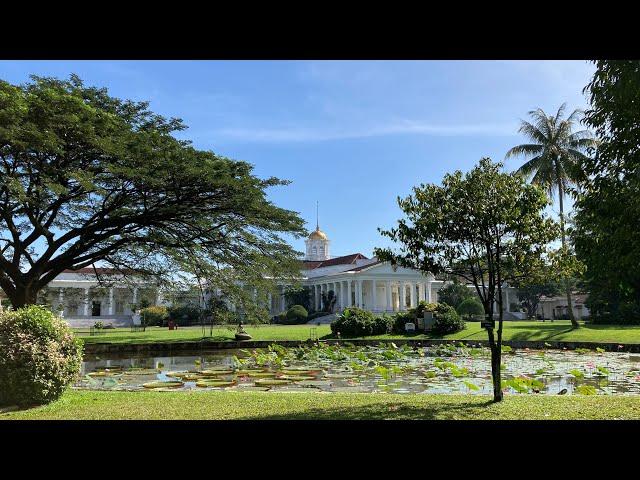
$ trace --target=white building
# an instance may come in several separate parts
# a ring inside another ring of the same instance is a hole
[[[430,274],[424,275],[420,271],[400,267],[394,268],[387,262],[382,262],[359,253],[335,257],[330,257],[330,240],[317,226],[306,241],[306,252],[301,272],[302,286],[310,288],[312,305],[316,311],[321,308],[322,294],[333,290],[336,300],[333,312],[340,312],[344,307],[356,306],[376,313],[404,311],[417,305],[421,301],[438,302],[438,291],[447,283]],[[166,304],[161,291],[148,283],[118,282],[118,275],[115,270],[97,267],[98,276],[110,279],[109,286],[102,286],[92,267],[75,271],[67,270],[48,285],[49,303],[55,311],[62,305],[64,318],[74,326],[89,326],[99,321],[116,325],[130,325],[134,319],[135,310],[144,305],[159,305]],[[277,315],[286,309],[284,293],[289,285],[278,284],[279,295],[270,295],[268,308],[271,315]],[[514,289],[508,287],[504,292],[505,319],[525,318],[521,312],[509,312],[510,305],[518,300]]]
[[[337,300],[334,310],[339,311],[346,307],[355,306],[374,312],[394,312],[403,311],[416,306],[421,301],[438,302],[438,291],[447,283],[430,274],[424,275],[420,271],[401,267],[393,268],[389,262],[382,262],[374,258],[368,258],[359,253],[330,258],[330,241],[325,233],[317,226],[305,242],[306,246],[306,254],[303,263],[302,284],[311,290],[312,304],[316,310],[321,308],[322,294],[333,290]],[[271,299],[270,312],[275,315],[285,310],[285,302],[283,294]],[[518,300],[513,288],[506,288],[505,293],[505,307]],[[521,318],[520,313],[516,312],[510,319]],[[280,292],[284,292],[286,285],[280,285]]]

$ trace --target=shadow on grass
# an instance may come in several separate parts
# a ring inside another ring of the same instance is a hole
[[[436,405],[416,405],[394,402],[380,402],[364,405],[358,405],[351,407],[330,407],[314,408],[293,412],[278,414],[249,416],[244,418],[251,420],[436,420],[459,419],[490,419],[491,415],[487,415],[486,409],[494,403],[490,400],[483,401],[455,402],[449,402],[445,401]]]

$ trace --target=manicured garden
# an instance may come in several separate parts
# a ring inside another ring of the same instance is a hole
[[[628,396],[507,396],[503,402],[493,404],[489,396],[454,395],[340,394],[248,392],[106,392],[69,390],[59,400],[45,406],[0,414],[0,419],[48,419],[63,420],[150,419],[265,420],[279,419],[320,420],[394,419],[403,420],[449,420],[499,420],[632,419],[640,419],[640,398]]]
[[[640,326],[601,325],[583,324],[579,329],[572,329],[569,321],[558,320],[553,322],[527,321],[504,322],[503,339],[507,341],[551,341],[635,344],[640,343]],[[198,327],[183,327],[177,330],[169,330],[165,327],[149,327],[143,332],[131,332],[129,328],[121,328],[105,331],[102,335],[89,336],[87,330],[76,330],[77,334],[87,343],[113,343],[132,344],[157,342],[195,341],[203,339],[202,328]],[[312,328],[316,328],[316,333],[319,339],[332,338],[329,325],[271,325],[249,326],[244,328],[256,340],[309,340]],[[370,339],[431,339],[440,338],[456,340],[487,340],[486,331],[481,328],[479,322],[468,322],[465,329],[456,333],[444,335],[419,334],[413,335],[401,335],[391,334],[364,337]],[[215,327],[211,337],[207,328],[205,338],[217,341],[231,341],[234,337],[234,330],[226,327]]]

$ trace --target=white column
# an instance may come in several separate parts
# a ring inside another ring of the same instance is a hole
[[[357,284],[358,300],[359,308],[363,308],[363,295],[362,288],[363,284],[362,280],[358,280]]]
[[[62,310],[61,309],[60,307],[62,307],[63,312],[64,310],[64,290],[65,289],[61,288],[59,290],[59,299],[58,297],[59,304],[58,311]]]
[[[158,306],[162,305],[163,301],[163,295],[161,290],[159,289],[158,289],[156,297],[156,305]]]
[[[376,280],[374,279],[375,280],[371,280],[372,290],[372,311],[376,311],[377,309],[377,293]]]
[[[132,303],[135,304],[136,304],[136,307],[134,308],[137,308],[137,300],[138,288],[136,287],[134,287],[133,292],[133,299]]]
[[[316,311],[319,311],[320,307],[319,298],[319,292],[318,285],[313,285],[312,288],[313,288],[314,298],[314,307]]]
[[[406,310],[406,290],[404,282],[400,282],[399,284],[400,294],[400,311],[402,311]]]
[[[273,310],[273,300],[271,292],[269,292],[268,295],[268,310],[270,314]]]
[[[280,294],[280,311],[283,312],[286,308],[286,301],[284,293],[285,293],[285,287],[286,286],[282,285],[280,287],[281,296]]]
[[[426,289],[427,301],[428,303],[432,303],[432,282],[428,281],[430,282],[426,282]]]
[[[352,306],[352,297],[351,280],[348,280],[347,283],[347,306],[350,307]]]
[[[109,304],[108,313],[109,315],[113,315],[114,311],[113,307],[113,303],[114,293],[113,288],[110,288],[109,291]]]
[[[89,314],[88,310],[89,306],[89,288],[85,288],[84,291],[83,313],[84,316],[88,316]]]
[[[392,301],[391,286],[391,282],[387,280],[386,282],[385,280],[385,287],[386,305],[386,309],[387,311],[391,311],[393,310]]]
[[[409,283],[410,289],[410,302],[411,308],[414,308],[416,305],[416,284],[412,283]]]

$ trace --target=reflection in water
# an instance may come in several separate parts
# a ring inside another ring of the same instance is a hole
[[[286,349],[278,347],[277,352],[264,349],[251,352],[236,350],[220,350],[203,353],[165,357],[107,358],[86,357],[82,370],[82,378],[75,388],[122,390],[145,390],[144,384],[166,391],[168,386],[158,382],[178,381],[179,387],[170,390],[217,389],[233,390],[347,392],[430,393],[457,393],[492,394],[489,353],[487,348],[450,347],[413,348],[409,347],[323,347]],[[503,370],[504,388],[509,393],[527,393],[556,394],[565,388],[570,393],[625,394],[640,395],[640,355],[625,353],[546,350],[518,350],[503,354]]]

